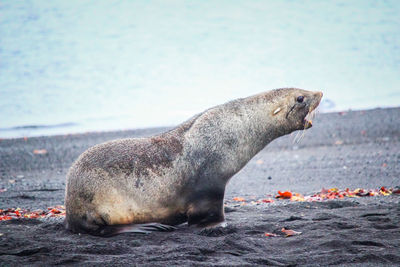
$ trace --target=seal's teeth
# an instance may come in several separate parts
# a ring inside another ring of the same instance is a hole
[[[306,122],[307,121],[311,121],[312,123],[312,121],[315,117],[316,113],[314,109],[313,111],[309,112],[305,117]]]
[[[306,122],[310,120],[311,114],[309,113],[305,116],[304,121]]]
[[[312,127],[312,122],[308,120],[305,120],[304,123],[304,129],[308,129]]]

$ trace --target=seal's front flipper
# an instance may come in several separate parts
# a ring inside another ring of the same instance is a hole
[[[208,226],[202,229],[198,232],[199,235],[206,236],[213,236],[211,237],[223,236],[229,234],[235,233],[237,231],[235,227],[229,226],[228,226],[226,222],[221,222],[221,223],[213,225],[214,226]]]
[[[193,202],[189,204],[187,215],[188,225],[203,228],[216,226],[225,222],[224,215],[223,201],[224,193],[223,189],[212,189],[211,194],[209,191],[205,192],[201,191],[194,195]]]
[[[168,232],[177,229],[176,227],[159,223],[145,223],[147,224],[143,224],[121,225],[107,225],[102,227],[98,233],[98,235],[105,237],[108,237],[116,235],[123,233],[127,233],[148,234],[155,231],[157,231]]]

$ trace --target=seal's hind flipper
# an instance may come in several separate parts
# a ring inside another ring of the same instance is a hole
[[[159,223],[148,223],[146,224],[142,224],[136,225],[134,226],[139,226],[140,231],[141,230],[150,232],[155,231],[172,231],[177,229],[176,227],[168,225],[166,225]]]
[[[145,223],[147,224],[143,224],[121,225],[108,225],[104,226],[98,231],[98,235],[105,237],[108,237],[116,235],[123,233],[127,233],[148,234],[155,231],[157,231],[168,232],[177,229],[176,227],[159,223]]]

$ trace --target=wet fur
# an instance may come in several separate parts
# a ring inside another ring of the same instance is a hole
[[[187,221],[190,225],[204,227],[224,221],[223,200],[226,183],[236,173],[257,153],[275,138],[303,128],[302,120],[310,110],[310,106],[316,107],[322,95],[298,89],[278,89],[247,98],[235,100],[207,110],[168,132],[147,138],[133,138],[116,140],[94,146],[82,154],[72,166],[67,176],[67,185],[65,198],[66,212],[66,228],[78,233],[83,232],[96,235],[113,234],[122,231],[118,225],[139,224],[154,222],[171,225],[179,224]],[[305,110],[290,103],[298,94],[307,95],[309,109]],[[273,112],[278,108],[282,110],[277,115]]]

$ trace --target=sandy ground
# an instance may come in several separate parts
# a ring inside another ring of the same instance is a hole
[[[214,231],[206,231],[190,228],[183,223],[175,232],[157,232],[147,235],[125,234],[109,238],[73,234],[63,229],[61,219],[31,219],[4,221],[0,222],[0,265],[79,265],[92,266],[102,264],[108,265],[195,266],[252,266],[261,265],[292,266],[317,265],[398,266],[400,262],[400,195],[357,198],[319,202],[294,202],[284,200],[256,205],[245,205],[232,201],[232,197],[255,198],[264,198],[269,194],[275,195],[278,190],[289,190],[308,195],[327,187],[371,189],[400,186],[400,108],[339,113],[319,114],[314,123],[297,144],[295,134],[275,140],[256,156],[243,170],[233,177],[228,185],[225,198],[228,227]],[[45,209],[50,206],[63,204],[66,171],[78,155],[92,145],[116,138],[151,135],[166,130],[165,128],[139,130],[19,139],[0,139],[0,189],[8,189],[0,194],[0,209],[13,208]],[[280,231],[282,227],[300,231],[301,235],[284,237]],[[34,149],[46,149],[48,153],[43,155],[33,154]],[[277,233],[278,237],[265,237],[264,232]]]

